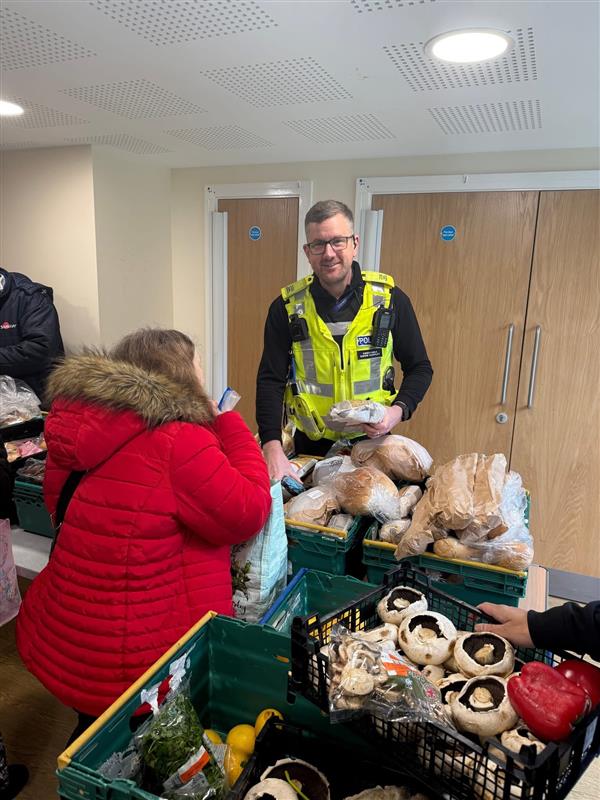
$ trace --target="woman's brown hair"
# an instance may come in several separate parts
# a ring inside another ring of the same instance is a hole
[[[178,383],[204,394],[204,390],[200,383],[195,371],[193,362],[195,350],[194,344],[188,336],[177,330],[171,329],[144,328],[127,335],[111,350],[110,355],[113,359],[130,363],[151,372],[159,373]]]

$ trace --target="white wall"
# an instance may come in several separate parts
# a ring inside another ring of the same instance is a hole
[[[98,294],[101,336],[104,345],[112,345],[124,334],[142,326],[155,325],[172,328],[173,308],[171,262],[171,217],[170,212],[171,170],[128,158],[109,148],[93,148],[93,169],[98,277]]]
[[[268,165],[174,169],[172,175],[172,236],[174,325],[192,333],[202,346],[204,339],[204,298],[205,277],[204,188],[213,184],[305,180],[313,181],[313,197],[315,201],[332,198],[341,200],[353,208],[356,178],[372,177],[500,172],[516,172],[596,169],[600,167],[600,153],[593,149],[509,152],[339,161],[307,162]],[[210,368],[208,354],[204,353],[205,368]]]
[[[97,344],[100,340],[100,329],[97,278],[92,162],[91,147],[84,146],[7,152],[0,153],[0,261],[7,270],[25,273],[32,279],[53,286],[55,304],[59,314],[66,347],[76,347],[82,343]]]

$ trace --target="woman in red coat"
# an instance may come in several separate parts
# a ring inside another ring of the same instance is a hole
[[[228,615],[233,614],[230,569],[230,547],[255,535],[267,520],[271,502],[268,472],[260,450],[238,412],[219,413],[202,388],[200,370],[191,340],[179,331],[150,329],[133,333],[120,342],[110,354],[89,353],[69,358],[52,373],[47,392],[52,405],[45,429],[48,453],[44,490],[47,507],[54,514],[63,485],[72,471],[86,471],[69,504],[51,560],[29,588],[17,621],[17,645],[24,663],[52,694],[86,718],[98,716],[209,609]]]

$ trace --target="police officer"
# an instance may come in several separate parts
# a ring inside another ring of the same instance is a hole
[[[295,446],[298,453],[324,455],[340,434],[326,428],[323,419],[333,404],[344,399],[370,399],[387,406],[383,422],[363,426],[363,435],[374,437],[388,433],[402,420],[409,419],[429,387],[433,373],[410,300],[395,284],[390,275],[362,270],[355,260],[360,238],[354,234],[352,211],[342,202],[329,200],[316,203],[308,212],[305,219],[306,243],[303,248],[314,274],[282,289],[281,295],[271,304],[265,325],[264,348],[257,378],[256,406],[259,435],[271,477],[294,476],[294,470],[284,453],[281,442],[283,407],[296,426]],[[399,391],[394,386],[394,358],[401,363],[403,377]]]

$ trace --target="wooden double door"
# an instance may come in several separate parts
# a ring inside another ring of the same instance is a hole
[[[503,192],[386,195],[374,196],[371,208],[383,211],[381,270],[392,275],[413,302],[434,369],[433,385],[412,419],[397,430],[425,444],[438,463],[464,452],[504,452],[531,492],[531,528],[535,541],[536,561],[546,566],[600,577],[600,335],[599,192],[581,191]]]

